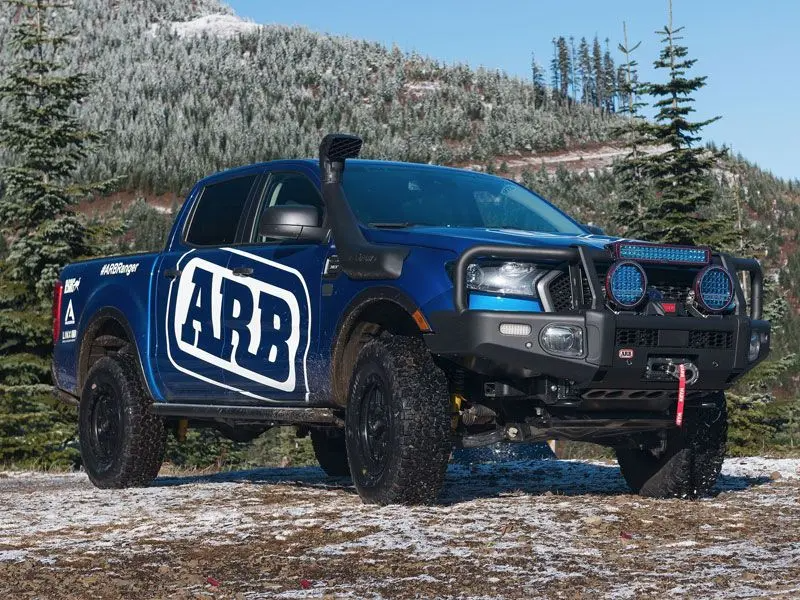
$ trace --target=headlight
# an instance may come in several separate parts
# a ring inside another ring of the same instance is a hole
[[[752,332],[751,334],[748,355],[748,360],[753,363],[759,356],[761,348],[761,333],[757,332]]]
[[[469,265],[466,272],[466,284],[468,289],[492,293],[534,297],[538,297],[536,286],[537,282],[547,271],[540,269],[535,265],[527,263],[513,262],[506,262],[498,264],[480,264],[474,263]]]

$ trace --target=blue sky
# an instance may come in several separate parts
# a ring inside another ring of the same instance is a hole
[[[613,49],[622,38],[622,22],[627,21],[630,40],[643,42],[636,55],[644,79],[655,77],[651,65],[659,50],[658,36],[653,33],[667,22],[666,0],[574,0],[567,2],[524,0],[345,0],[338,2],[315,0],[227,0],[238,14],[261,23],[302,25],[314,30],[397,45],[405,51],[416,51],[444,61],[496,68],[523,77],[530,77],[530,54],[535,51],[538,61],[547,67],[552,51],[551,38],[561,35],[610,37]],[[684,42],[697,60],[694,73],[708,76],[708,85],[696,95],[697,120],[722,114],[723,119],[706,128],[705,139],[727,144],[750,160],[780,176],[800,179],[800,76],[796,61],[800,58],[800,3],[796,0],[771,0],[764,2],[737,0],[673,0],[675,25],[685,25]]]

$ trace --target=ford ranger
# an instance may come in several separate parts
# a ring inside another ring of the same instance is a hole
[[[281,160],[227,171],[200,181],[187,197],[162,252],[86,261],[65,267],[54,289],[54,378],[59,398],[79,406],[80,445],[84,468],[95,485],[106,488],[146,485],[159,474],[168,430],[181,434],[187,426],[213,426],[235,440],[253,439],[271,426],[292,425],[310,438],[320,464],[329,475],[350,476],[363,501],[375,503],[427,503],[438,497],[452,448],[558,439],[594,442],[615,449],[623,476],[634,491],[647,496],[695,497],[711,490],[725,455],[727,423],[724,391],[769,354],[770,324],[762,319],[762,274],[758,263],[700,247],[679,247],[612,238],[577,222],[517,182],[481,173],[429,165],[357,160],[363,142],[355,136],[331,134],[322,141],[319,160]]]

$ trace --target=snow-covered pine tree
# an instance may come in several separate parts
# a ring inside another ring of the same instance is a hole
[[[79,199],[106,189],[108,184],[76,185],[73,173],[99,135],[83,129],[73,110],[86,97],[89,81],[83,73],[69,73],[59,59],[59,50],[70,42],[73,33],[59,29],[60,15],[70,7],[60,0],[5,0],[6,9],[12,8],[15,20],[9,40],[14,59],[0,87],[0,147],[7,162],[0,170],[3,192],[0,202],[0,228],[8,246],[0,268],[0,459],[0,463],[37,461],[46,464],[69,461],[73,452],[64,445],[73,436],[75,418],[54,405],[50,383],[50,355],[52,347],[50,301],[53,284],[62,265],[91,252],[92,234],[71,209]]]

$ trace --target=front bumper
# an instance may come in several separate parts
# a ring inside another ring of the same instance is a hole
[[[572,382],[577,388],[620,389],[675,389],[675,380],[653,378],[647,367],[651,359],[671,358],[677,361],[691,361],[699,370],[699,377],[691,390],[723,390],[765,358],[769,352],[770,326],[768,322],[735,315],[707,319],[619,314],[603,310],[588,310],[578,314],[504,312],[467,310],[463,312],[439,312],[430,316],[433,333],[424,336],[430,349],[435,354],[457,359],[470,369],[491,377],[518,378],[547,377]],[[540,333],[548,324],[565,324],[582,327],[584,335],[584,356],[574,358],[552,355],[541,346]],[[530,325],[531,333],[526,336],[505,335],[499,330],[502,323]],[[758,359],[751,362],[748,358],[750,335],[754,331],[764,334]]]
[[[596,265],[610,265],[615,259],[612,251],[582,246],[539,248],[534,247],[476,246],[461,254],[454,269],[454,311],[434,313],[429,318],[434,333],[425,336],[431,352],[456,360],[470,370],[488,376],[523,379],[543,377],[559,380],[553,383],[558,387],[563,382],[580,390],[592,389],[593,398],[603,398],[602,390],[609,391],[608,398],[619,398],[619,390],[674,390],[677,381],[670,375],[658,372],[658,364],[690,362],[699,370],[699,377],[691,386],[692,391],[724,390],[768,355],[770,342],[770,324],[762,319],[763,275],[758,261],[709,253],[709,261],[731,273],[748,272],[750,282],[749,300],[745,295],[737,277],[733,277],[736,303],[734,313],[723,316],[688,316],[679,312],[673,315],[611,311],[607,307]],[[489,257],[531,261],[552,266],[569,274],[572,301],[570,311],[540,313],[469,310],[466,280],[467,266],[476,259]],[[555,356],[542,347],[539,334],[548,324],[565,324],[583,329],[584,353],[579,357]],[[762,333],[760,354],[753,362],[747,359],[751,332]],[[522,324],[514,330],[523,331],[530,327],[530,335],[516,336],[501,333],[500,324]],[[583,285],[588,286],[590,300],[586,299]]]

